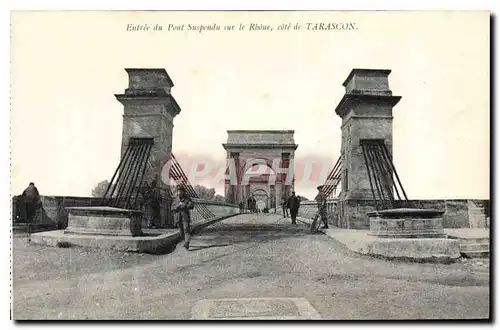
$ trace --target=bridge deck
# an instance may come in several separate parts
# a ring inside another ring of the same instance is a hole
[[[307,225],[300,224],[293,226],[290,220],[276,215],[255,215],[245,214],[226,219],[204,230],[192,239],[192,251],[187,251],[180,246],[168,255],[125,254],[111,251],[70,248],[66,249],[28,245],[25,237],[15,237],[13,245],[13,311],[15,319],[170,319],[213,318],[253,317],[263,319],[297,319],[301,318],[344,319],[480,318],[488,316],[489,278],[487,273],[474,271],[480,267],[469,263],[443,264],[413,264],[375,259],[355,255],[326,235],[309,235]],[[230,299],[237,300],[237,304],[227,304]],[[196,313],[201,305],[204,314]]]

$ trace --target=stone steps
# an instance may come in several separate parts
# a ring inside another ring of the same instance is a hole
[[[470,258],[489,257],[490,253],[490,245],[489,238],[460,238],[451,236],[447,236],[450,238],[457,239],[459,240],[459,245],[460,253],[465,256]]]
[[[468,212],[469,222],[472,227],[486,227],[487,225],[487,217],[484,208],[470,207],[469,208]]]

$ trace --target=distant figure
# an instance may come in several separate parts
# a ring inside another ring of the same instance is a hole
[[[156,228],[160,219],[160,203],[161,199],[157,187],[157,181],[153,180],[150,187],[146,182],[144,188],[140,191],[144,199],[144,204],[143,204],[145,216],[147,221],[147,228]]]
[[[22,195],[22,206],[20,206],[24,208],[25,221],[29,223],[33,223],[33,219],[40,202],[40,196],[38,190],[32,181],[27,188],[23,191]]]
[[[239,204],[240,213],[244,213],[244,203],[241,201]]]
[[[173,210],[177,213],[177,220],[179,224],[180,232],[181,236],[184,241],[184,247],[189,250],[190,239],[191,235],[191,231],[190,220],[191,222],[190,211],[195,207],[190,197],[188,196],[184,187],[180,186],[178,192],[178,196],[174,200]]]
[[[255,198],[252,196],[250,196],[249,199],[249,208],[251,213],[257,213],[257,207]]]
[[[287,201],[287,205],[290,210],[290,214],[292,222],[292,224],[296,224],[296,219],[300,205],[300,199],[296,196],[294,191],[292,191],[292,195],[289,197]]]
[[[283,217],[286,218],[288,217],[288,207],[287,202],[288,202],[286,198],[287,197],[283,197],[282,203]]]
[[[323,186],[317,186],[318,194],[315,198],[315,200],[317,203],[318,211],[322,221],[324,225],[321,229],[328,229],[327,212],[327,207],[326,202],[327,202],[325,194],[322,191]]]
[[[250,211],[248,212],[252,212],[252,200],[251,195],[249,198],[248,196],[247,203],[247,209]]]

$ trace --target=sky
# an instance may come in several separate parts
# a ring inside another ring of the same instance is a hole
[[[206,155],[223,163],[226,155],[222,145],[227,139],[227,130],[244,129],[294,129],[297,147],[296,158],[325,158],[333,165],[340,152],[340,118],[333,112],[344,93],[342,83],[353,68],[392,69],[389,84],[393,94],[403,97],[394,109],[394,128],[393,143],[394,163],[410,199],[455,198],[489,198],[490,97],[489,12],[152,12],[13,12],[11,22],[11,192],[18,195],[33,180],[43,195],[88,196],[97,183],[110,178],[119,162],[123,107],[114,97],[129,86],[125,68],[165,68],[175,84],[172,93],[182,110],[174,120],[173,154]],[[235,31],[167,31],[168,25],[212,24],[236,26]],[[307,23],[334,22],[354,25],[356,30],[312,31],[304,28]],[[127,24],[161,24],[163,31],[127,31]],[[314,197],[315,185],[297,182],[295,191],[309,198]],[[272,25],[273,31],[238,31],[239,24]],[[282,23],[301,24],[302,30],[280,31],[276,28]],[[217,193],[223,194],[223,186],[216,186]]]

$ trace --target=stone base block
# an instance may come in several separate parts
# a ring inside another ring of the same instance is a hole
[[[450,262],[460,257],[460,252],[458,240],[443,238],[385,238],[368,235],[368,231],[362,230],[326,229],[325,233],[347,247],[350,250],[357,253],[377,257],[382,257],[392,259],[405,259],[415,261],[427,261]]]
[[[124,236],[138,236],[142,235],[142,212],[138,211],[102,206],[96,206],[94,207],[70,207],[66,208],[68,212],[68,226],[64,232],[68,234],[87,235],[101,235]]]
[[[454,240],[443,238],[439,239],[427,238],[403,239],[384,238],[378,238],[368,246],[368,254],[375,256],[380,256],[392,258],[406,258],[418,260],[420,259],[447,258],[455,259],[460,257],[459,244]]]
[[[367,213],[370,219],[370,229],[369,234],[380,237],[395,238],[446,238],[442,223],[442,215],[444,211],[429,209],[414,209],[403,208],[399,209],[392,209]]]
[[[399,237],[414,238],[425,237],[442,238],[446,238],[446,236],[441,225],[441,219],[386,219],[377,218],[373,219],[370,219],[370,233],[368,234],[381,237],[391,237],[395,238]]]
[[[111,249],[121,251],[153,253],[160,253],[176,244],[180,238],[179,232],[174,230],[168,230],[159,235],[138,237],[128,236],[77,234],[69,234],[64,230],[53,231],[36,233],[31,235],[31,243],[49,246],[60,247],[69,247],[76,246],[92,248],[107,249]]]
[[[169,253],[181,239],[179,230],[173,229],[161,229],[159,230],[144,230],[144,236],[134,236],[128,235],[122,236],[110,235],[106,235],[79,234],[69,233],[65,230],[49,231],[31,234],[30,239],[32,244],[37,244],[58,247],[69,247],[76,246],[92,248],[109,249],[121,251],[149,253],[155,254],[162,253]],[[205,227],[235,215],[236,214],[219,217],[201,222],[196,223],[192,225],[192,232],[196,233]]]

